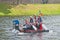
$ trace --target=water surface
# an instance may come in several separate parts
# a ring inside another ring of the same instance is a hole
[[[60,40],[60,16],[44,16],[42,17],[43,21],[43,22],[49,30],[53,30],[53,33],[47,33],[49,32],[42,33],[38,33],[27,35],[25,35],[21,36],[13,33],[8,29],[11,29],[13,27],[12,20],[16,19],[20,20],[20,23],[23,24],[24,24],[24,20],[30,17],[24,16],[20,17],[0,17],[0,40]]]

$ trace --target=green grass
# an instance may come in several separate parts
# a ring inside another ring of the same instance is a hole
[[[14,6],[13,5],[1,4],[0,2],[0,16],[10,16],[8,15],[13,16],[28,15],[34,15],[34,14],[38,15],[39,13],[39,9],[43,14],[44,15],[60,15],[60,4],[32,4],[22,5],[22,4]]]

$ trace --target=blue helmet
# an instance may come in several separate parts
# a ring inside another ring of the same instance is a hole
[[[13,20],[14,25],[15,24],[19,24],[19,20]]]

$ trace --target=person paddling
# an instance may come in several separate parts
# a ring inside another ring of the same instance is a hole
[[[35,20],[36,20],[36,14],[33,15]]]
[[[13,23],[14,27],[13,28],[19,31],[20,31],[19,26],[19,20],[13,20]]]
[[[35,25],[36,17],[36,15],[34,15],[34,19],[31,15],[30,18],[30,24],[32,28],[32,29],[36,31],[37,29]]]
[[[34,24],[37,20],[36,15],[34,13],[33,17],[35,18],[33,18]]]
[[[31,26],[29,21],[28,20],[27,18],[25,21],[24,27],[25,26],[24,30],[31,30]]]
[[[42,23],[42,19],[40,14],[38,17],[39,28],[41,32],[43,30]]]
[[[30,17],[30,23],[33,23],[34,21],[31,15]]]
[[[37,20],[36,20],[34,24],[34,25],[37,29],[38,31],[39,28],[39,24]]]
[[[38,23],[40,24],[42,21],[41,15],[39,15],[38,18]]]

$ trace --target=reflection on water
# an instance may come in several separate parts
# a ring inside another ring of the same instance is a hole
[[[43,22],[46,26],[46,27],[50,29],[48,30],[53,30],[53,33],[45,33],[47,32],[43,33],[37,33],[26,35],[21,36],[17,34],[12,33],[11,30],[8,29],[11,29],[13,27],[12,22],[12,20],[16,19],[20,20],[21,24],[24,24],[24,20],[27,18],[30,18],[28,17],[0,17],[0,40],[60,40],[60,16],[43,16],[45,17],[41,17],[43,18]]]

